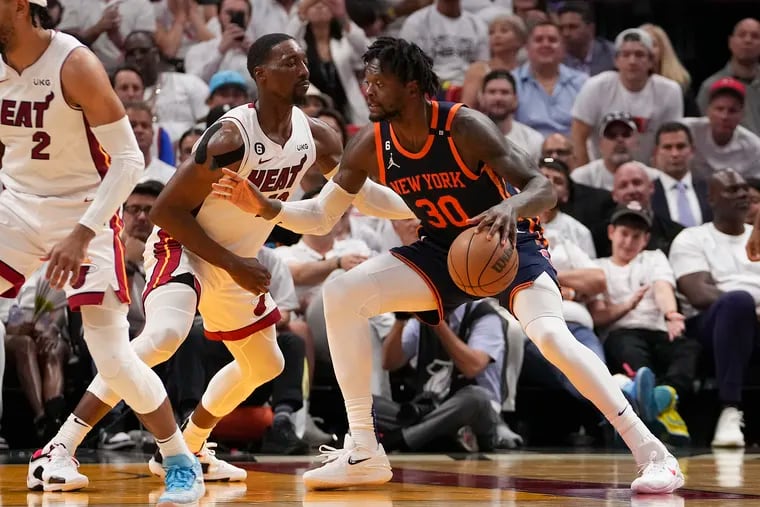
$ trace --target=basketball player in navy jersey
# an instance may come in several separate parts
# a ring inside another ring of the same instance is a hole
[[[452,240],[463,230],[476,224],[491,241],[515,241],[519,257],[519,273],[501,298],[545,356],[568,376],[578,390],[594,403],[620,433],[643,472],[630,486],[637,492],[668,493],[683,485],[684,480],[676,460],[633,412],[604,365],[593,353],[575,340],[563,321],[561,297],[537,219],[532,218],[556,202],[550,185],[527,155],[508,141],[485,115],[457,104],[430,101],[426,97],[435,95],[439,82],[432,70],[432,60],[413,44],[400,39],[380,38],[370,46],[364,57],[370,118],[374,123],[358,133],[347,146],[337,175],[325,186],[317,199],[288,203],[267,199],[253,186],[230,172],[214,186],[216,194],[245,209],[300,233],[328,232],[348,207],[368,176],[385,184],[399,194],[422,222],[420,241],[376,257],[324,284],[325,315],[333,364],[345,400],[350,429],[342,449],[325,449],[323,466],[303,474],[308,489],[335,488],[386,483],[393,475],[386,454],[375,438],[370,390],[371,347],[366,318],[390,311],[414,312],[425,322],[435,324],[449,310],[472,298],[458,289],[447,272],[447,252]]]

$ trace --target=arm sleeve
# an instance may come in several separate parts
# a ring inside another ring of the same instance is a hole
[[[332,180],[330,179],[316,198],[297,201],[283,202],[281,211],[271,220],[294,232],[304,234],[315,234],[320,235],[329,233],[334,226],[353,202],[357,194],[350,194]]]
[[[144,158],[137,144],[136,139],[126,115],[118,121],[108,124],[92,128],[92,132],[102,147],[111,156],[111,164],[97,191],[93,201],[80,220],[80,224],[96,232],[100,231],[113,216],[119,207],[124,203],[145,170]]]
[[[354,203],[356,207],[362,214],[367,215],[390,219],[399,220],[411,218],[415,218],[414,214],[407,206],[403,199],[391,189],[375,182],[368,178],[360,191],[356,196]]]

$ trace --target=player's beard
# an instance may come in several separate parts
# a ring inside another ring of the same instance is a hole
[[[375,114],[370,111],[369,117],[370,121],[374,122],[389,121],[399,117],[401,112],[400,109],[393,109],[389,110],[382,107],[382,112]]]

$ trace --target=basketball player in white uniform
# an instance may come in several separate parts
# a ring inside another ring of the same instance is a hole
[[[5,189],[0,195],[0,295],[13,298],[26,279],[42,264],[42,259],[50,259],[46,275],[53,287],[65,289],[72,309],[81,309],[85,341],[104,382],[125,399],[156,437],[167,467],[166,490],[159,503],[183,504],[197,501],[204,492],[200,463],[189,451],[176,424],[163,385],[157,376],[141,361],[129,344],[127,314],[128,295],[122,245],[118,238],[121,224],[116,212],[144,171],[144,164],[120,100],[111,89],[107,75],[98,59],[73,37],[41,27],[48,19],[45,0],[18,0],[0,2],[0,142],[4,148],[0,177]],[[48,445],[32,454],[27,484],[30,488],[51,491],[78,489],[87,485],[87,478],[77,472],[77,464],[66,445]]]
[[[280,314],[267,290],[270,274],[254,259],[275,224],[252,216],[227,202],[210,196],[211,184],[222,176],[221,167],[229,167],[257,184],[270,197],[288,201],[297,191],[302,177],[314,162],[326,174],[334,169],[343,150],[338,137],[327,125],[306,116],[294,103],[306,94],[309,73],[304,63],[305,54],[290,36],[272,33],[257,40],[250,48],[249,62],[259,90],[259,103],[243,105],[230,111],[208,129],[195,145],[194,155],[181,166],[153,206],[152,218],[157,225],[147,243],[144,255],[147,281],[144,293],[146,320],[144,331],[131,342],[139,357],[151,367],[168,359],[180,345],[192,325],[196,304],[203,317],[206,337],[224,341],[235,359],[213,377],[200,403],[184,427],[183,434],[190,450],[196,453],[203,467],[204,480],[244,481],[246,471],[216,458],[204,445],[216,422],[249,396],[255,388],[275,377],[283,369],[283,358],[276,342],[275,326]],[[412,214],[397,194],[370,181],[360,192],[356,204],[363,213],[406,219]],[[97,376],[74,412],[92,426],[120,400],[119,395]],[[52,442],[65,440],[68,447],[78,447],[89,429],[66,422]],[[155,475],[164,474],[159,453],[148,464]]]

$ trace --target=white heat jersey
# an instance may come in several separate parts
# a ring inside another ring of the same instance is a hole
[[[19,73],[0,59],[0,141],[5,147],[0,178],[5,187],[17,192],[45,197],[87,196],[95,191],[110,164],[110,157],[99,145],[88,124],[82,111],[71,107],[64,98],[61,81],[61,68],[73,50],[83,46],[76,38],[60,32],[53,32],[49,46],[36,62]]]
[[[286,201],[291,199],[307,169],[313,164],[316,158],[316,148],[307,117],[298,107],[292,107],[292,134],[283,147],[270,140],[264,133],[259,124],[255,107],[250,103],[228,111],[219,121],[231,121],[240,129],[245,146],[245,152],[238,172],[257,186],[264,195]],[[255,217],[224,200],[210,196],[204,201],[196,218],[207,234],[221,245],[238,255],[245,257],[255,257],[274,227],[274,223],[259,217]],[[191,259],[201,278],[206,278],[210,273],[199,272],[213,267],[199,261],[191,254]]]

